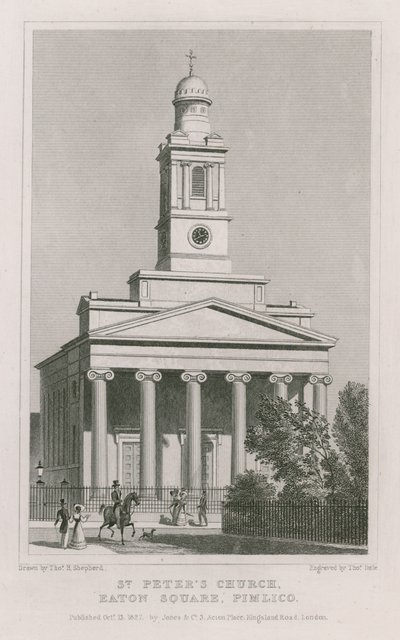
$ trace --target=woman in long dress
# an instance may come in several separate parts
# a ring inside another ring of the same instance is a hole
[[[180,503],[179,496],[179,490],[175,487],[170,493],[172,501],[170,506],[169,508],[171,516],[171,523],[174,525],[178,524],[177,523],[178,508]]]
[[[186,489],[182,488],[179,493],[179,504],[177,508],[176,521],[177,526],[186,526],[187,524],[186,502],[187,502],[188,493]]]
[[[87,547],[87,545],[83,531],[82,522],[87,522],[88,516],[81,515],[81,511],[86,508],[79,504],[75,504],[74,507],[74,512],[70,519],[70,522],[74,523],[74,527],[72,536],[71,541],[69,546],[74,549],[81,550]]]

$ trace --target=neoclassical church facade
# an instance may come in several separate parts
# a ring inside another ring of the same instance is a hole
[[[335,339],[311,329],[312,311],[292,302],[286,305],[271,305],[266,294],[267,281],[263,276],[233,274],[228,252],[229,214],[225,205],[225,160],[228,150],[221,136],[211,131],[209,117],[212,102],[205,82],[193,73],[190,58],[190,74],[178,83],[174,95],[175,121],[174,130],[159,147],[160,191],[160,212],[157,226],[158,260],[154,270],[138,270],[129,277],[129,297],[125,299],[100,298],[95,291],[81,297],[77,311],[79,318],[79,335],[38,365],[41,377],[41,427],[43,448],[44,478],[47,484],[59,484],[64,478],[74,486],[107,487],[116,477],[125,487],[185,486],[193,488],[224,486],[245,469],[257,469],[257,463],[244,449],[246,426],[254,421],[261,393],[304,401],[319,412],[326,413],[329,372],[329,351],[335,344]]]

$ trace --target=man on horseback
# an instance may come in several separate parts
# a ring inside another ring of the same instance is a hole
[[[116,511],[117,507],[121,507],[122,498],[122,494],[118,480],[114,480],[113,483],[111,495],[111,499],[113,502],[113,513],[115,516],[117,523],[118,528],[119,526],[119,518],[120,508],[117,513]]]
[[[131,512],[131,504],[138,505],[140,504],[139,497],[134,490],[127,494],[121,504],[121,492],[119,488],[119,483],[115,481],[112,488],[112,499],[114,503],[114,506],[102,504],[99,510],[99,514],[103,514],[104,521],[99,530],[98,538],[101,539],[101,530],[106,526],[111,532],[111,538],[114,534],[112,527],[117,525],[121,533],[121,543],[124,544],[123,534],[125,529],[128,527],[132,527],[132,537],[136,534]]]

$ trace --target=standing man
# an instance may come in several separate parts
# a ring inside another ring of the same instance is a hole
[[[208,524],[207,515],[207,494],[206,490],[203,490],[200,497],[198,506],[198,510],[199,526],[202,526],[202,521],[203,519],[206,527]]]
[[[61,535],[61,547],[65,550],[68,546],[68,529],[69,513],[67,508],[66,508],[64,499],[61,499],[60,502],[61,507],[58,511],[54,524],[55,527],[60,520],[61,522],[59,531]]]

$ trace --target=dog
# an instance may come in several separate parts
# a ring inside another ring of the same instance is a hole
[[[154,528],[149,531],[146,531],[144,528],[142,534],[139,538],[139,540],[147,539],[152,540],[156,529],[155,530]]]

